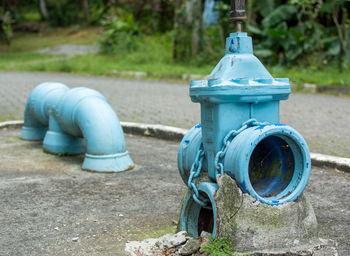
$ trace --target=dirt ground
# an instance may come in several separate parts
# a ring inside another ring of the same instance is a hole
[[[18,139],[20,129],[0,130],[0,226],[0,255],[125,255],[124,248],[126,241],[155,237],[174,231],[181,199],[186,188],[178,173],[176,160],[178,143],[138,136],[126,135],[127,147],[136,165],[135,170],[114,174],[100,174],[81,171],[83,156],[71,157],[60,157],[43,153],[41,142],[29,142]],[[338,242],[339,255],[346,256],[350,255],[350,174],[329,169],[313,168],[311,178],[306,191],[311,199],[319,224],[320,237],[334,240]]]

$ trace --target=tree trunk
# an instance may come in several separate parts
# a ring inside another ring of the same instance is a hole
[[[89,21],[89,0],[82,0],[83,9],[84,17],[85,22],[88,23]]]
[[[200,46],[201,48],[200,41],[202,33],[203,15],[203,9],[202,0],[194,0],[196,1],[192,1],[193,5],[192,14],[193,12],[193,16],[192,41],[192,55],[197,55],[200,51]]]
[[[252,24],[253,8],[253,2],[252,0],[248,0],[248,3],[247,8],[248,6],[247,13],[247,24],[250,25]]]
[[[179,23],[180,7],[182,4],[182,0],[177,0],[175,1],[175,5],[174,12],[175,10],[174,19],[174,28],[175,34],[174,38],[173,53],[173,59],[178,60],[179,58],[178,54],[179,50],[178,51],[179,40],[177,36],[179,27]]]
[[[346,43],[344,39],[345,35],[345,31],[344,31],[343,27],[345,28],[345,22],[343,26],[344,18],[342,21],[342,24],[339,23],[339,9],[340,9],[338,5],[335,5],[333,9],[332,16],[334,22],[337,28],[339,40],[340,42],[340,49],[338,57],[338,67],[341,72],[342,70],[342,65],[343,57],[345,50],[345,45]],[[343,13],[343,19],[345,14],[346,13]]]
[[[160,23],[160,12],[161,0],[153,0],[152,3],[152,18],[153,16],[152,22],[153,30],[155,31],[159,31]]]
[[[39,0],[39,7],[40,13],[43,19],[45,20],[49,20],[49,13],[47,9],[46,2],[45,0]]]
[[[175,20],[174,24],[175,34],[174,43],[173,56],[175,60],[183,60],[191,57],[199,53],[201,48],[202,27],[203,19],[202,21],[203,7],[202,0],[176,0],[175,5]]]

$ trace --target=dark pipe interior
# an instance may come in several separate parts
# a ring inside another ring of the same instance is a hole
[[[210,201],[206,207],[201,207],[201,208],[198,219],[198,235],[200,235],[202,231],[207,231],[205,232],[211,233],[213,232],[214,224],[214,219],[212,207]]]
[[[288,185],[292,179],[295,167],[293,153],[287,142],[281,138],[276,136],[269,136],[261,141],[254,150],[251,156],[249,164],[249,175],[250,181],[255,191],[262,197],[271,197],[276,196],[282,192]]]

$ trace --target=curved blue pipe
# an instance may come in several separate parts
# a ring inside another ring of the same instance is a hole
[[[47,82],[38,85],[32,92],[28,98],[26,104],[24,116],[24,125],[21,132],[20,138],[27,140],[42,140],[45,136],[45,135],[49,121],[49,113],[51,108],[56,105],[58,101],[69,88],[65,85],[60,83],[52,82]]]
[[[185,184],[187,184],[189,177],[191,168],[196,156],[199,149],[202,143],[202,139],[201,124],[197,124],[197,125],[191,128],[186,134],[183,138],[180,144],[178,151],[178,158],[177,156],[178,163],[178,167],[181,177]],[[203,169],[206,170],[206,164],[204,161],[203,165]]]
[[[46,102],[45,100],[32,102],[30,97],[29,101],[35,107],[28,110],[34,121],[39,123],[46,130],[48,124],[49,128],[44,139],[43,147],[45,151],[56,154],[78,154],[86,152],[84,162],[82,167],[84,170],[100,172],[118,172],[132,169],[134,165],[126,149],[124,137],[120,122],[117,116],[103,95],[94,90],[82,87],[78,87],[70,90],[65,90],[64,93],[57,94],[53,105],[51,101]],[[35,89],[38,98],[47,99],[52,99],[46,95],[52,91],[47,89],[52,87],[51,83],[40,86],[39,90]],[[47,106],[48,110],[43,112],[45,118],[39,118],[34,109],[41,109],[36,105],[42,105]],[[45,87],[45,89],[40,89],[41,87]]]
[[[191,193],[187,193],[184,199],[183,204],[180,215],[179,228],[181,231],[185,231],[192,235],[192,236],[197,237],[200,235],[199,224],[200,220],[200,213],[203,208],[197,203],[194,200]],[[216,183],[208,182],[203,182],[198,185],[198,189],[201,194],[209,200],[208,209],[212,211],[212,219],[213,225],[212,230],[203,230],[212,234],[213,237],[216,237],[217,231],[217,213],[215,199],[215,194],[218,189],[218,185]],[[200,221],[204,223],[210,221],[207,219]]]

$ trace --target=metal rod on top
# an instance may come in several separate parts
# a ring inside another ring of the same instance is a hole
[[[237,32],[242,32],[242,25],[243,21],[247,19],[245,5],[245,0],[231,0],[231,7],[230,16],[230,20],[236,23]]]

